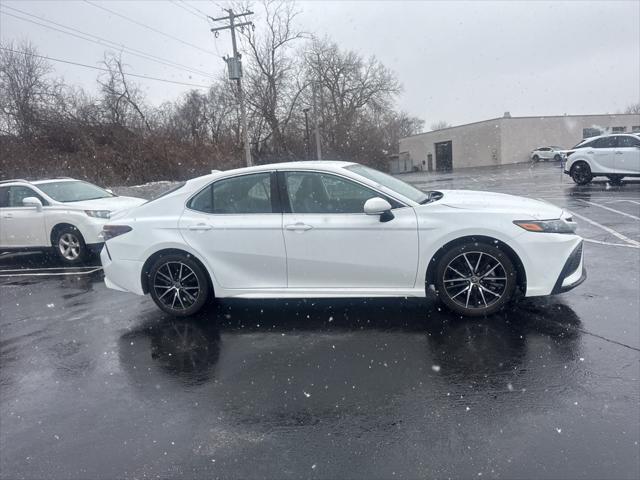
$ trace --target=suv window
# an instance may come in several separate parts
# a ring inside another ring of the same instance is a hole
[[[355,182],[333,175],[314,172],[284,172],[286,185],[292,213],[364,213],[364,203],[369,199],[380,195],[376,192]]]
[[[636,147],[640,146],[640,138],[638,138],[631,136],[621,136],[619,137],[618,138],[618,148],[632,147]]]
[[[2,187],[8,190],[6,194],[0,193],[0,207],[22,207],[24,206],[22,202],[24,198],[31,197],[36,197],[41,201],[43,205],[49,205],[44,198],[29,187],[17,185],[16,186]]]
[[[615,148],[617,144],[617,137],[613,136],[609,136],[607,137],[603,137],[598,139],[593,142],[593,148],[601,149],[608,148]]]
[[[0,208],[4,207],[8,207],[9,201],[8,199],[9,187],[0,187]]]
[[[188,204],[189,208],[206,213],[221,214],[236,214],[269,213],[273,212],[271,200],[271,172],[246,175],[219,180],[208,186],[193,197]]]

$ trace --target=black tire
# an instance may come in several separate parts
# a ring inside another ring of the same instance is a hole
[[[570,176],[577,185],[586,185],[592,181],[593,177],[590,167],[586,162],[580,161],[572,165],[570,172]]]
[[[173,316],[182,317],[190,316],[201,310],[209,298],[211,291],[211,287],[207,274],[197,261],[187,254],[173,254],[159,257],[150,268],[148,279],[148,290],[153,300],[160,309]]]
[[[538,155],[534,155],[532,159],[534,163],[538,163],[540,159]]]
[[[554,161],[559,162],[563,159],[562,158],[559,154],[556,154],[554,157]]]
[[[616,185],[621,185],[624,177],[623,175],[610,175],[606,177],[609,179],[609,180],[611,184]]]
[[[53,236],[52,243],[53,248],[58,258],[64,263],[71,266],[80,265],[88,258],[89,252],[83,237],[79,230],[73,226],[69,225],[57,229]]]
[[[436,288],[439,298],[450,311],[467,316],[487,316],[495,313],[503,309],[513,297],[517,282],[517,272],[509,256],[497,247],[487,243],[470,241],[451,248],[442,255],[438,261],[436,271]]]

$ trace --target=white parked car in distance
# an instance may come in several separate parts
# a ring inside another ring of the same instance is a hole
[[[561,147],[555,146],[549,146],[545,147],[540,147],[531,152],[530,157],[534,162],[538,162],[541,160],[547,161],[549,160],[560,161],[564,158],[566,150]]]
[[[191,180],[159,198],[111,219],[104,227],[105,246],[101,254],[107,287],[152,297],[161,310],[180,317],[199,311],[211,297],[270,298],[328,297],[424,297],[432,284],[447,308],[464,315],[487,315],[502,309],[519,288],[527,297],[554,294],[573,288],[585,279],[581,238],[574,233],[576,226],[569,214],[553,204],[509,195],[468,191],[423,192],[382,172],[355,163],[310,161],[266,165],[215,173]]]
[[[574,182],[579,185],[589,184],[595,176],[607,176],[612,183],[618,183],[625,177],[640,177],[640,134],[615,134],[594,137],[583,140],[572,149],[567,152],[567,159],[564,169],[564,173],[570,175]]]
[[[103,241],[101,236],[103,224],[109,219],[112,213],[141,205],[145,200],[133,197],[118,196],[109,191],[87,182],[68,178],[59,178],[31,182],[24,180],[7,180],[0,182],[0,251],[23,250],[39,250],[53,248],[62,261],[71,265],[78,264],[85,260],[90,252],[97,252],[101,249]]]

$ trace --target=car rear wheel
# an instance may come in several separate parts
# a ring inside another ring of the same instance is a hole
[[[581,185],[585,185],[591,182],[593,178],[591,170],[588,164],[585,162],[580,161],[575,164],[571,167],[570,173],[571,177],[576,184]]]
[[[517,273],[508,255],[493,245],[477,242],[469,242],[450,248],[439,260],[437,266],[436,288],[439,297],[446,307],[454,312],[467,316],[486,316],[495,313],[503,308],[513,296],[516,286]]]
[[[164,311],[174,316],[190,316],[199,311],[206,303],[210,294],[210,287],[208,278],[202,267],[191,257],[187,255],[167,255],[159,258],[150,269],[148,287],[152,298],[158,307]]]
[[[65,263],[69,265],[77,265],[82,263],[87,256],[88,250],[83,237],[77,228],[69,225],[58,229],[53,240],[53,246],[58,257]]]

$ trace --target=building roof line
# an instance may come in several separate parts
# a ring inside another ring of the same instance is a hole
[[[625,116],[638,116],[638,114],[630,113],[613,113],[609,114],[578,114],[556,115],[527,116],[509,117],[499,117],[452,126],[436,130],[432,130],[411,135],[402,138],[404,139],[427,134],[444,131],[462,127],[502,120],[532,119],[535,118],[539,119],[554,118],[586,117],[602,117]]]

